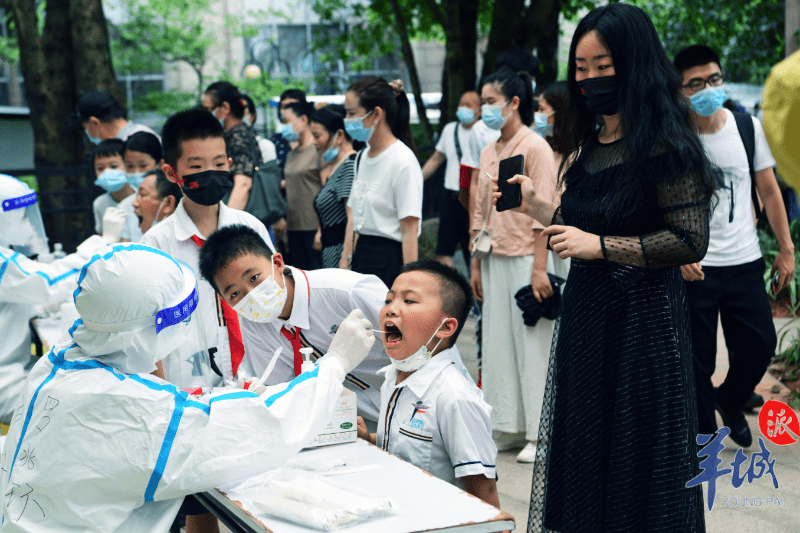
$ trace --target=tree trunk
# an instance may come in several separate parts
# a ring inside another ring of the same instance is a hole
[[[541,72],[537,77],[537,87],[540,92],[557,79],[558,71],[559,18],[562,0],[555,0],[537,38],[536,45],[537,53],[540,63]]]
[[[422,97],[422,91],[408,32],[402,11],[397,0],[389,0],[396,22],[396,28],[400,37],[402,54],[409,70],[409,75],[415,97],[415,101],[421,126],[422,126],[424,138],[426,144],[431,144],[433,140],[432,128],[428,119]]]
[[[444,3],[445,24],[443,29],[446,37],[445,74],[446,85],[442,85],[442,91],[447,93],[446,107],[442,109],[442,114],[439,125],[440,132],[444,125],[452,121],[461,96],[465,91],[465,84],[464,73],[466,69],[460,21],[459,2],[451,0]]]
[[[449,0],[444,3],[444,22],[443,27],[446,38],[446,55],[444,68],[442,89],[443,97],[442,114],[439,125],[439,131],[449,122],[455,119],[455,112],[461,97],[466,91],[473,90],[475,86],[476,68],[477,24],[479,3],[475,2],[460,2],[456,0]]]
[[[50,72],[50,67],[46,59],[45,48],[38,32],[36,6],[34,0],[9,0],[9,6],[13,14],[16,27],[20,51],[20,62],[25,80],[25,94],[30,112],[30,119],[34,135],[34,159],[36,166],[58,166],[67,165],[74,161],[75,154],[61,143],[61,131],[66,124],[57,120],[60,108],[66,107],[71,111],[74,107],[74,99],[66,102],[58,100],[62,95],[53,91],[50,82],[54,75],[63,74]],[[58,1],[51,0],[51,9],[57,10]],[[69,41],[61,45],[69,49]]]
[[[511,47],[512,41],[519,46],[523,44],[515,39],[517,29],[523,17],[525,0],[495,0],[493,6],[491,29],[484,58],[483,68],[481,78],[484,78],[493,72],[496,59],[503,52]]]
[[[118,86],[115,77],[111,58],[108,33],[101,0],[69,0],[69,17],[72,33],[73,51],[75,74],[75,85],[78,95],[94,90],[109,90],[125,109],[126,100]]]
[[[486,51],[484,55],[483,78],[494,71],[494,64],[499,55],[510,48],[512,43],[525,50],[530,51],[538,44],[541,34],[551,29],[546,27],[550,20],[552,10],[560,11],[561,0],[532,0],[529,6],[525,8],[525,0],[495,0],[492,19],[492,25]],[[545,62],[550,58],[539,56],[540,61]],[[553,31],[558,32],[557,18]]]

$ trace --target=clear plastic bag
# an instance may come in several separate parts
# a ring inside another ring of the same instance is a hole
[[[394,513],[398,507],[388,498],[375,497],[364,491],[335,484],[319,475],[299,470],[285,470],[277,473],[269,483],[270,491],[263,493],[253,501],[257,507],[275,517],[308,527],[325,531],[332,531],[358,523],[386,516]]]

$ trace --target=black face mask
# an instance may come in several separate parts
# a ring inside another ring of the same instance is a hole
[[[616,75],[606,76],[586,79],[577,82],[578,85],[582,92],[585,104],[593,113],[607,116],[617,114],[619,103],[616,79]]]
[[[226,194],[232,190],[233,184],[231,183],[228,171],[210,170],[184,176],[182,182],[182,191],[184,195],[192,201],[200,205],[211,206],[220,202]]]

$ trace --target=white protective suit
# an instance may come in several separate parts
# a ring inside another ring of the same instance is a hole
[[[188,395],[171,384],[149,374],[132,374],[131,369],[147,372],[185,336],[197,302],[195,273],[163,252],[138,244],[117,245],[82,268],[74,301],[81,316],[70,329],[71,341],[56,347],[32,369],[16,408],[0,464],[3,532],[167,532],[185,495],[203,491],[279,466],[306,445],[325,425],[343,388],[341,384],[349,368],[334,349],[312,370],[285,384],[269,387],[260,396],[250,391],[231,389],[201,397]],[[354,350],[362,360],[372,344],[364,342],[365,348]]]
[[[35,361],[31,356],[31,339],[29,321],[34,315],[33,306],[58,302],[68,296],[75,287],[79,270],[97,251],[105,248],[107,244],[100,236],[92,236],[80,246],[76,253],[47,264],[30,260],[25,256],[6,247],[10,245],[27,247],[34,237],[41,239],[41,217],[36,206],[36,195],[26,184],[8,176],[0,175],[0,261],[0,422],[8,423],[29,370]],[[21,202],[17,199],[27,199]]]

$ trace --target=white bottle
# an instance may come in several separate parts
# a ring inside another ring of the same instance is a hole
[[[55,243],[54,246],[53,256],[57,259],[61,258],[66,257],[66,253],[63,249],[62,243]]]
[[[314,350],[312,347],[305,347],[299,349],[304,358],[304,361],[301,366],[301,370],[303,373],[313,371],[317,366],[309,359]]]

